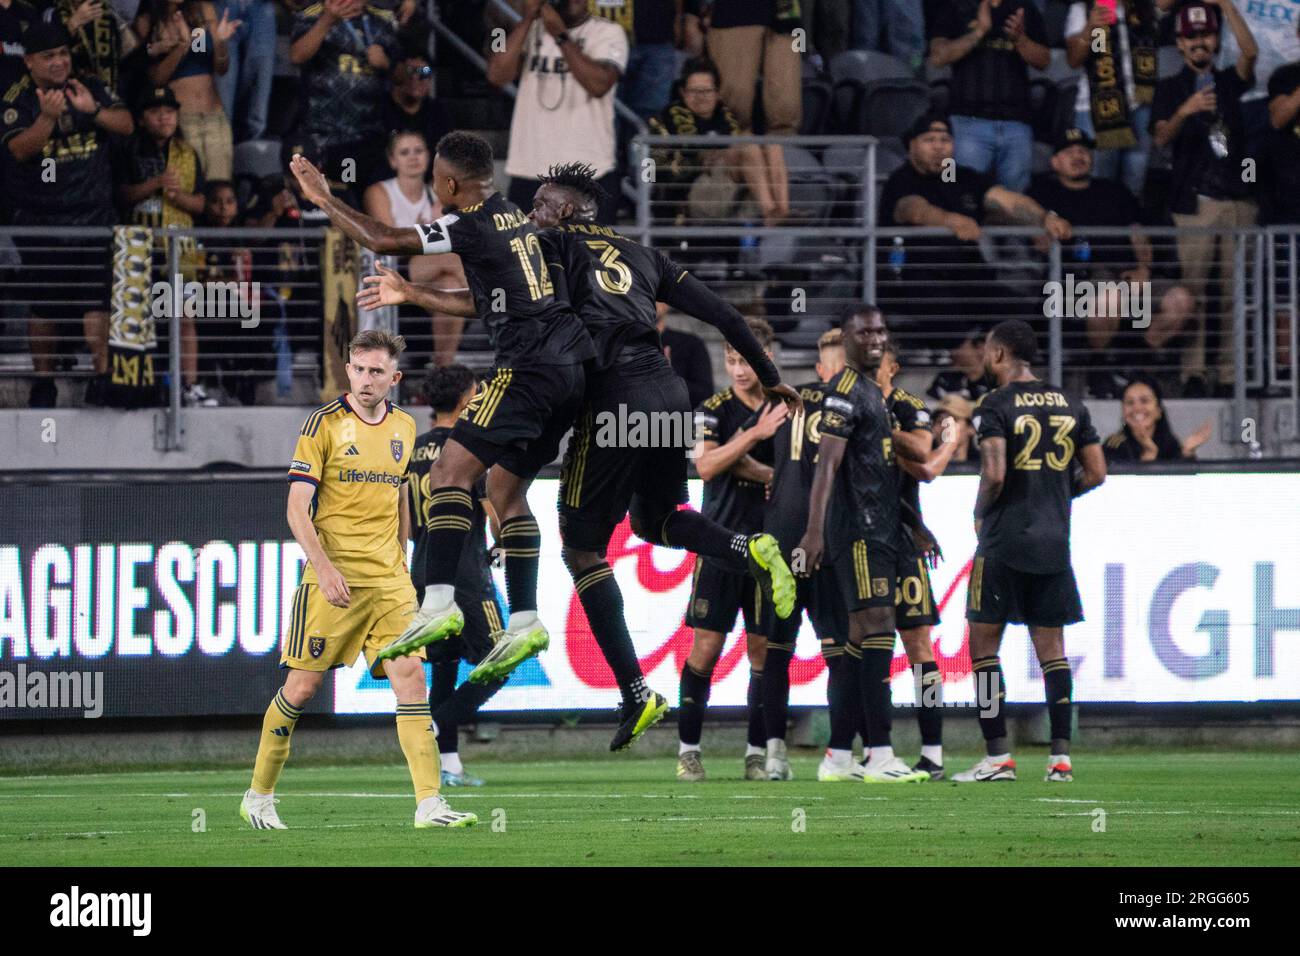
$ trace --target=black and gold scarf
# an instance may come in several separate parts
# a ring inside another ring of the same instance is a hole
[[[1090,110],[1098,149],[1126,149],[1138,146],[1125,91],[1125,70],[1132,73],[1137,105],[1146,105],[1152,101],[1158,74],[1155,15],[1149,0],[1126,0],[1126,15],[1130,55],[1128,64],[1118,56],[1118,35],[1117,24],[1106,27],[1102,51],[1092,52],[1086,65],[1090,94]],[[1095,4],[1091,1],[1088,6],[1089,13]],[[1094,44],[1089,37],[1090,50]]]

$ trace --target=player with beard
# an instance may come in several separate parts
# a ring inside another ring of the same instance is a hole
[[[1101,485],[1107,475],[1103,452],[1085,404],[1033,376],[1031,367],[1038,355],[1034,333],[1029,324],[1014,320],[996,325],[987,336],[985,364],[999,386],[981,400],[974,420],[980,444],[981,472],[974,513],[978,544],[968,587],[967,614],[973,675],[987,755],[969,771],[954,775],[954,782],[1014,781],[1017,769],[1008,747],[1003,701],[1005,697],[999,650],[1006,623],[1026,623],[1043,674],[1050,724],[1051,750],[1045,780],[1064,783],[1073,780],[1070,756],[1072,677],[1063,642],[1063,627],[1084,619],[1069,551],[1071,499]]]
[[[485,140],[472,134],[454,131],[441,139],[435,153],[432,188],[447,213],[434,223],[392,228],[349,207],[331,194],[325,177],[305,157],[295,155],[290,166],[303,191],[349,237],[380,255],[456,253],[461,256],[474,306],[452,299],[458,315],[478,314],[487,325],[496,352],[493,373],[465,415],[459,419],[431,472],[428,516],[429,556],[424,601],[409,628],[381,653],[382,660],[460,633],[465,617],[454,599],[457,566],[473,524],[472,484],[489,471],[486,490],[501,522],[510,617],[490,652],[472,673],[470,680],[488,682],[505,676],[522,662],[549,646],[549,637],[536,612],[541,536],[525,495],[536,473],[552,462],[583,400],[584,362],[595,355],[591,340],[573,312],[556,297],[533,222],[492,187],[492,150]]]

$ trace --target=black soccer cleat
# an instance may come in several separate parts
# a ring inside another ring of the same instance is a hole
[[[921,771],[928,772],[930,781],[938,781],[942,779],[944,775],[944,769],[941,764],[937,764],[924,756],[911,768],[915,771]]]
[[[625,702],[620,709],[620,723],[610,745],[610,751],[619,751],[627,748],[647,730],[662,719],[669,709],[668,701],[662,695],[652,691],[648,700],[629,704]]]

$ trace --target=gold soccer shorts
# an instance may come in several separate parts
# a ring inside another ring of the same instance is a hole
[[[326,600],[317,583],[302,583],[295,592],[288,626],[282,648],[281,667],[322,672],[336,667],[351,666],[362,651],[374,678],[385,679],[382,666],[375,668],[375,658],[380,650],[405,630],[417,607],[415,590],[408,581],[394,585],[350,588],[351,602],[348,608],[338,608]],[[425,653],[422,647],[412,655],[424,660]]]

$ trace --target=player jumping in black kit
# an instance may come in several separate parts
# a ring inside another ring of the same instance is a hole
[[[458,253],[465,269],[473,306],[463,297],[422,286],[412,301],[432,311],[480,316],[487,325],[496,353],[492,376],[455,427],[430,475],[432,489],[428,510],[429,558],[425,597],[409,628],[379,655],[396,656],[460,632],[465,616],[454,600],[456,567],[473,524],[472,486],[488,469],[487,492],[501,522],[510,618],[491,651],[471,674],[471,681],[490,681],[505,675],[550,644],[548,634],[538,619],[536,595],[541,536],[525,495],[538,470],[552,462],[583,400],[584,362],[595,355],[591,340],[572,310],[556,298],[534,225],[521,210],[494,190],[491,147],[479,136],[455,131],[440,139],[435,153],[432,187],[447,214],[433,223],[393,228],[348,207],[330,194],[324,175],[302,156],[295,156],[290,165],[307,198],[327,213],[332,223],[360,244],[382,255]],[[387,305],[376,277],[367,277],[357,301],[366,309]]]
[[[929,774],[911,769],[894,755],[890,736],[892,707],[890,673],[895,637],[895,590],[899,564],[910,545],[905,544],[894,459],[894,424],[873,376],[883,357],[888,332],[881,313],[873,304],[852,306],[841,323],[847,366],[827,384],[822,409],[820,450],[810,498],[808,524],[796,555],[808,577],[828,562],[832,566],[849,613],[850,628],[845,651],[851,658],[859,655],[869,754],[861,779],[874,783],[924,781]],[[898,442],[899,453],[922,460],[908,441]]]
[[[1072,675],[1063,644],[1063,626],[1083,620],[1083,613],[1069,554],[1071,499],[1102,485],[1106,476],[1105,458],[1085,404],[1031,374],[1038,354],[1033,330],[1027,323],[1013,319],[992,328],[985,344],[985,366],[999,386],[980,400],[974,420],[980,446],[981,472],[974,513],[978,544],[968,587],[967,615],[979,717],[988,755],[969,771],[953,776],[956,782],[986,782],[1017,779],[1007,741],[1003,676],[998,655],[1006,622],[1026,624],[1043,673],[1052,742],[1045,780],[1060,782],[1073,780],[1068,747],[1071,735]]]
[[[680,506],[687,501],[687,458],[693,436],[693,415],[685,385],[665,358],[656,325],[656,300],[720,328],[726,339],[754,361],[766,394],[798,404],[797,393],[783,383],[739,313],[667,257],[593,221],[603,194],[585,163],[552,167],[537,191],[531,216],[540,227],[547,264],[596,343],[597,356],[588,366],[586,401],[565,455],[558,506],[564,558],[596,639],[618,682],[624,698],[620,728],[610,747],[615,751],[629,744],[667,711],[667,699],[647,689],[624,616],[622,593],[604,556],[613,529],[629,512],[633,531],[644,540],[662,546],[686,549],[752,575],[768,601],[788,616],[795,585],[774,538],[729,527]],[[635,420],[647,426],[640,440],[618,435],[609,425]]]
[[[455,686],[461,658],[476,666],[493,647],[493,635],[502,629],[502,616],[490,570],[490,560],[485,541],[485,528],[490,521],[495,535],[500,532],[487,497],[484,479],[479,479],[471,490],[475,501],[473,525],[460,560],[456,578],[455,600],[466,618],[461,634],[428,647],[427,656],[433,670],[429,703],[437,739],[443,786],[481,786],[483,781],[465,772],[458,754],[458,727],[476,714],[480,707],[500,689],[506,677],[484,683],[468,682]],[[434,427],[418,436],[410,464],[410,494],[414,550],[410,575],[419,599],[423,597],[429,553],[428,514],[433,490],[430,474],[461,412],[469,405],[478,388],[475,376],[466,366],[455,364],[430,370],[422,391],[434,414]]]

